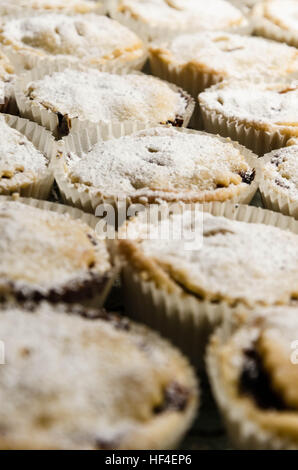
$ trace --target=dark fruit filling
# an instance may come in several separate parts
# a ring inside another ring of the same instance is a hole
[[[241,176],[242,180],[242,182],[247,184],[249,185],[254,181],[256,172],[254,168],[253,170],[245,172],[240,172],[239,175]]]
[[[38,290],[26,291],[18,288],[14,282],[8,282],[4,294],[0,294],[0,303],[7,301],[7,296],[12,295],[17,299],[17,301],[22,303],[28,301],[40,302],[44,300],[54,304],[62,302],[69,304],[74,303],[78,303],[91,298],[103,291],[106,286],[110,276],[109,274],[97,274],[91,271],[90,270],[86,279],[81,279],[67,286],[62,286],[56,289],[51,289],[46,292],[43,292]]]
[[[178,117],[173,121],[167,121],[166,125],[167,124],[170,124],[175,127],[182,127],[183,125],[184,120],[182,118]]]
[[[58,123],[58,127],[59,137],[61,138],[69,135],[70,130],[71,126],[71,123],[67,115],[65,115],[65,116],[58,112],[57,114],[59,125]]]
[[[169,120],[165,123],[176,127],[182,127],[184,123],[184,119],[183,117],[178,115],[174,121]],[[186,103],[186,107],[188,106],[191,101],[191,99],[182,91],[184,90],[179,89],[178,92],[183,99],[184,99]]]
[[[176,382],[171,382],[166,388],[164,392],[164,399],[161,405],[155,408],[155,413],[159,414],[166,411],[181,411],[181,412],[185,410],[188,402],[190,393],[188,389]]]
[[[245,362],[240,378],[239,389],[240,387],[240,393],[251,396],[259,407],[265,410],[271,409],[281,411],[286,410],[287,408],[283,401],[272,388],[270,378],[264,367],[260,356],[255,349],[244,350]]]

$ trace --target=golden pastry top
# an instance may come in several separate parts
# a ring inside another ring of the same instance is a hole
[[[25,93],[33,104],[70,118],[77,118],[94,122],[106,123],[130,121],[149,122],[157,124],[164,124],[168,121],[174,122],[178,118],[183,118],[188,106],[188,95],[157,78],[140,73],[125,75],[110,74],[93,69],[83,70],[66,69],[46,76],[37,81],[29,83]]]
[[[0,193],[13,190],[37,181],[47,172],[50,163],[47,157],[37,149],[34,145],[25,135],[8,125],[4,116],[0,116]]]
[[[265,21],[267,25],[272,25],[272,27],[277,27],[282,30],[294,33],[298,33],[298,6],[296,0],[266,0],[258,3],[254,10],[254,15],[256,20]]]
[[[288,304],[292,298],[298,298],[298,235],[269,225],[238,221],[201,212],[182,207],[180,211],[171,214],[165,213],[161,220],[155,219],[152,226],[143,213],[126,223],[124,239],[119,240],[120,251],[124,257],[125,261],[145,279],[152,281],[160,288],[183,295],[188,294],[210,302],[225,302],[232,306],[239,304],[251,307],[258,305]],[[155,225],[163,234],[170,227],[170,236],[154,239],[147,235],[154,232]],[[191,240],[191,246],[185,242]]]
[[[150,53],[170,66],[176,67],[180,70],[185,68],[191,70],[196,69],[200,72],[211,73],[219,80],[226,78],[247,78],[253,76],[263,76],[270,77],[274,74],[285,75],[296,73],[298,69],[298,49],[259,37],[251,37],[229,33],[211,31],[180,35],[171,39],[158,41],[150,46]]]
[[[135,201],[139,200],[152,202],[158,199],[170,201],[192,201],[223,200],[228,199],[240,191],[245,189],[250,182],[247,175],[253,176],[256,167],[251,164],[252,154],[250,160],[245,150],[230,141],[213,135],[171,127],[157,127],[115,140],[100,142],[93,146],[90,151],[79,157],[74,153],[67,154],[63,162],[66,176],[69,184],[74,185],[77,189],[87,191],[92,194],[101,194],[106,198],[126,197]]]
[[[160,31],[165,35],[176,32],[205,30],[224,30],[238,27],[242,27],[248,24],[243,14],[234,6],[224,0],[211,0],[207,4],[205,0],[150,0],[145,2],[138,0],[117,0],[115,9],[118,14],[116,17],[121,20],[119,13],[139,23],[140,27],[147,27],[151,28],[151,32]],[[113,15],[113,8],[111,8],[111,14]]]
[[[284,78],[274,80],[231,80],[220,83],[204,91],[199,97],[199,101],[202,106],[209,111],[224,115],[228,120],[235,121],[240,124],[247,124],[259,129],[267,130],[271,132],[278,131],[291,137],[298,136],[298,122],[296,110],[298,98],[298,81]]]
[[[46,298],[50,291],[62,291],[88,280],[105,275],[111,267],[110,258],[105,242],[98,239],[94,230],[86,224],[78,220],[72,219],[69,215],[40,209],[17,202],[11,201],[0,201],[0,250],[2,254],[0,264],[0,295],[19,292],[26,297],[27,293],[37,292]]]
[[[8,17],[3,19],[0,29],[0,40],[3,45],[9,46],[18,53],[42,58],[47,57],[62,57],[82,61],[86,64],[103,64],[109,61],[117,59],[125,64],[144,55],[144,47],[142,41],[132,32],[125,27],[107,17],[93,14],[79,15],[80,14],[69,15],[62,13],[42,13],[32,16],[22,16],[14,18]]]

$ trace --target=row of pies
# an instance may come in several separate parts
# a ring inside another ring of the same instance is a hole
[[[176,119],[167,116],[167,100],[171,106],[173,99],[164,88],[156,97],[159,101],[150,106],[151,90],[158,82],[147,77],[143,85],[148,91],[148,95],[135,84],[133,104],[121,102],[133,91],[114,78],[95,74],[88,68],[85,76],[81,67],[86,66],[108,72],[124,73],[142,68],[149,52],[150,64],[153,74],[183,89],[195,99],[213,84],[212,94],[199,96],[201,112],[196,111],[192,123],[195,127],[204,125],[206,130],[231,137],[261,155],[279,147],[285,146],[288,140],[298,135],[293,113],[298,67],[297,48],[259,37],[244,36],[229,32],[215,31],[186,33],[162,38],[148,46],[126,27],[107,17],[99,15],[75,15],[40,12],[30,16],[8,16],[0,28],[0,40],[3,50],[1,57],[1,111],[16,112],[47,127],[61,137],[69,132],[80,131],[79,120],[99,124],[121,123],[131,120],[155,123],[162,123]],[[115,113],[108,116],[106,108],[111,109],[108,92],[114,93],[120,94],[119,103]],[[53,76],[55,72],[68,67],[81,69],[82,73]],[[31,72],[17,78],[21,71],[34,68]],[[155,115],[152,108],[164,111],[164,115]],[[260,99],[267,105],[262,110],[258,105]],[[180,120],[184,110],[180,107],[177,114]],[[150,113],[142,112],[146,105],[150,107]],[[98,100],[107,102],[99,106],[94,105]],[[235,86],[234,79],[241,80]]]
[[[63,145],[57,143],[51,133],[39,125],[28,120],[13,116],[2,114],[0,118],[0,194],[5,195],[19,194],[23,196],[44,199],[48,198],[55,179],[63,199],[73,206],[88,212],[94,212],[100,204],[109,203],[114,205],[120,200],[124,200],[128,204],[159,204],[163,202],[174,203],[232,202],[249,204],[259,188],[266,207],[298,218],[298,168],[297,163],[298,147],[297,143],[271,152],[260,158],[243,146],[226,138],[204,132],[181,128],[169,124],[136,131],[129,135],[125,135],[117,139],[97,140],[95,135],[93,143],[78,136],[70,136],[64,140]],[[186,103],[180,93],[169,90],[179,103]],[[175,114],[171,113],[172,118],[175,123]],[[107,113],[112,109],[107,107]]]
[[[60,214],[57,206],[42,202],[39,209],[14,202],[1,201],[0,230],[1,365],[1,399],[7,403],[0,414],[0,449],[116,449],[169,448],[176,447],[195,417],[198,403],[198,387],[194,371],[180,353],[156,334],[125,319],[98,309],[108,294],[117,271],[106,243],[98,238],[91,223],[93,218],[72,210],[70,214]],[[82,16],[69,17],[62,14],[37,19],[31,27],[18,20],[11,20],[7,42],[25,41],[23,51],[29,68],[34,62],[34,50],[36,55],[87,58],[85,65],[111,63],[114,70],[119,65],[140,68],[145,57],[143,44],[133,33],[104,17],[88,15],[88,21]],[[53,183],[52,163],[58,151],[55,141],[49,132],[32,122],[8,115],[1,115],[0,193],[5,194],[15,193],[47,199]],[[99,79],[102,87],[102,115],[104,120],[127,119],[142,121],[153,118],[158,123],[182,124],[192,112],[192,103],[187,95],[156,80],[137,76],[133,82],[115,77],[108,93],[103,93],[110,77],[85,74],[74,80],[72,93],[81,88],[80,79],[96,88]],[[0,7],[9,10],[31,6],[63,11],[74,8],[82,14],[98,5],[91,1],[33,2],[1,2]],[[2,111],[13,109],[11,86],[15,79],[9,60],[4,55],[1,62],[5,87]],[[88,88],[77,102],[90,98],[87,107],[97,112]],[[118,109],[113,109],[112,95],[119,84]],[[61,113],[59,130],[69,124]],[[135,94],[141,99],[137,109],[132,98]],[[158,105],[162,95],[165,102],[164,108]],[[70,85],[62,79],[65,88]],[[142,95],[148,85],[148,93]]]
[[[195,418],[199,402],[199,386],[192,365],[202,367],[207,346],[207,369],[214,394],[235,445],[245,448],[298,448],[297,396],[298,222],[277,212],[298,216],[298,187],[296,102],[298,57],[295,40],[295,1],[249,1],[131,0],[107,1],[80,0],[0,1],[1,76],[3,87],[1,112],[14,112],[22,116],[0,115],[0,306],[1,310],[0,355],[0,397],[5,405],[0,412],[0,449],[163,449],[177,446]],[[144,208],[153,203],[161,210],[157,218],[147,210],[121,225],[115,241],[103,238],[98,219],[91,215],[102,202],[117,208],[118,199]],[[100,309],[121,270],[126,313],[147,327]],[[259,187],[265,205],[277,213],[247,206]],[[68,206],[47,202],[55,179],[61,196]],[[154,78],[136,71],[142,69],[148,54]],[[183,354],[148,327],[157,330],[182,350]],[[186,129],[190,122],[195,126],[203,126],[206,132]],[[243,36],[254,29],[261,37]],[[147,235],[166,233],[166,239]],[[100,15],[106,11],[117,21]]]
[[[207,4],[202,0],[152,0],[144,2],[140,0],[111,0],[110,15],[119,21],[95,13],[99,3],[91,0],[71,0],[67,2],[42,0],[32,0],[32,13],[27,2],[17,0],[13,2],[0,1],[0,5],[17,4],[23,5],[22,14],[2,14],[0,26],[0,46],[17,62],[17,70],[31,68],[44,59],[51,60],[56,59],[78,61],[82,64],[102,68],[132,69],[141,68],[146,58],[148,48],[153,57],[163,57],[165,64],[175,66],[182,65],[186,67],[189,62],[209,73],[216,72],[214,65],[219,61],[219,73],[226,77],[236,73],[248,74],[244,63],[251,67],[252,57],[257,57],[257,63],[252,72],[266,72],[267,61],[269,75],[272,71],[283,72],[292,66],[295,72],[295,64],[291,64],[291,50],[259,37],[252,39],[245,35],[242,42],[232,35],[252,31],[249,20],[236,8],[224,0],[212,0]],[[261,17],[284,29],[285,33],[294,34],[296,29],[295,21],[296,1],[272,0],[266,2],[265,13]],[[166,30],[148,45],[143,33],[146,28],[160,30],[169,27],[173,34]],[[213,35],[205,37],[205,31],[232,34],[230,42],[216,44],[220,39]],[[231,55],[225,68],[223,64],[235,48],[238,52],[242,50],[240,57]],[[266,30],[262,37],[277,39]],[[173,17],[168,13],[162,16],[160,12],[163,8],[173,13]],[[287,41],[280,37],[280,42],[287,42],[291,46],[296,45],[295,41]],[[80,5],[86,3],[86,15]],[[216,55],[212,64],[211,52]],[[143,25],[134,28],[134,23]],[[73,13],[69,13],[72,3]],[[254,28],[258,24],[255,19]],[[240,70],[240,62],[244,68]]]
[[[1,54],[1,111],[16,112],[47,127],[59,138],[71,132],[78,132],[90,123],[100,126],[112,126],[111,132],[119,136],[111,124],[126,124],[131,121],[154,124],[173,122],[187,124],[191,115],[192,105],[189,94],[197,101],[199,93],[199,109],[193,114],[192,127],[204,126],[205,130],[237,140],[258,154],[263,155],[271,150],[285,146],[290,139],[297,136],[297,125],[294,116],[298,66],[297,48],[262,38],[219,32],[204,32],[183,34],[149,45],[150,65],[154,75],[171,83],[164,83],[147,76],[130,76],[131,80],[104,74],[110,72],[122,73],[142,68],[147,56],[147,48],[137,36],[119,23],[100,15],[78,17],[60,14],[40,14],[32,17],[12,18],[4,24],[0,39],[7,55]],[[23,69],[39,65],[25,75],[17,76]],[[180,100],[173,92],[178,91],[173,84],[180,88]],[[259,102],[265,103],[261,110]],[[183,105],[183,97],[188,103]],[[131,133],[131,127],[125,133]]]
[[[176,447],[192,423],[197,411],[198,399],[198,386],[194,371],[181,353],[155,333],[126,319],[100,309],[118,271],[117,264],[106,242],[99,238],[95,230],[96,218],[56,204],[36,202],[29,198],[22,203],[2,198],[0,204],[0,251],[1,355],[0,394],[4,404],[0,413],[0,449],[152,449]]]
[[[0,448],[28,448],[114,449],[167,448],[176,446],[192,423],[198,406],[198,385],[192,368],[179,351],[150,331],[149,326],[160,332],[183,350],[197,367],[201,368],[207,343],[207,368],[214,394],[226,420],[231,437],[237,446],[245,448],[297,448],[297,379],[298,223],[291,218],[248,206],[210,204],[162,214],[160,219],[148,219],[148,213],[142,212],[121,228],[117,239],[112,243],[101,237],[97,229],[97,218],[66,206],[29,199],[16,200],[1,196],[0,201],[0,237],[1,359],[0,396],[7,405],[0,410],[1,429]],[[148,326],[140,328],[130,320],[98,309],[107,297],[118,269],[122,270],[126,312]],[[176,236],[182,228],[184,239],[148,237],[148,230],[166,229],[169,223]]]
[[[259,35],[295,46],[297,42],[297,5],[295,0],[238,1],[212,0],[207,4],[202,0],[130,0],[97,1],[93,0],[28,0],[0,0],[1,22],[1,43],[16,49],[23,54],[29,53],[34,55],[55,54],[76,54],[76,49],[84,49],[90,56],[89,47],[95,48],[100,46],[99,40],[104,40],[103,52],[109,54],[119,52],[124,48],[133,53],[135,48],[140,48],[140,41],[124,27],[120,28],[120,23],[135,31],[144,41],[160,40],[186,33],[195,33],[199,31],[214,30],[247,33],[254,31]],[[249,15],[242,12],[241,3],[256,3]],[[112,26],[112,21],[104,23],[102,14],[106,12],[119,23]],[[111,40],[110,51],[105,51],[108,45],[105,39],[108,34]],[[115,49],[117,39],[120,50]],[[48,13],[48,22],[44,19]],[[125,32],[129,36],[125,39]],[[233,3],[241,8],[235,7]]]
[[[2,17],[32,15],[46,12],[68,14],[95,14],[100,15],[107,13],[113,18],[129,27],[144,39],[151,41],[162,37],[201,30],[225,30],[247,32],[254,30],[258,34],[294,45],[297,45],[297,28],[295,16],[297,12],[296,0],[212,0],[206,4],[205,0],[145,0],[97,0],[0,0],[0,12]]]

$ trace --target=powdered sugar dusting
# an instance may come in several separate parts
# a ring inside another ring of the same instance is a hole
[[[263,176],[267,183],[274,188],[275,191],[282,193],[288,197],[294,202],[298,202],[298,144],[293,146],[278,150],[273,153],[271,159],[263,167]]]
[[[8,282],[13,282],[17,289],[33,289],[47,293],[49,289],[72,285],[71,282],[90,277],[93,273],[105,273],[110,266],[108,253],[104,242],[99,240],[97,246],[93,246],[88,236],[89,233],[96,239],[96,235],[92,229],[81,221],[72,219],[68,216],[32,207],[15,202],[0,202],[0,230],[1,234],[0,243],[1,258],[0,265],[0,292],[4,290]]]
[[[97,122],[108,123],[112,121],[134,121],[162,123],[169,121],[175,121],[176,117],[184,115],[187,105],[186,99],[177,91],[171,89],[168,84],[154,77],[140,74],[121,75],[102,73],[94,69],[82,71],[68,69],[44,78],[28,85],[27,95],[43,106],[61,114]]]
[[[9,188],[9,187],[34,181],[40,177],[47,170],[49,163],[47,157],[37,150],[33,144],[22,134],[18,131],[10,127],[3,116],[0,116],[0,193],[1,195],[1,190]]]
[[[208,2],[204,0],[150,0],[145,2],[138,0],[118,0],[118,10],[124,12],[129,12],[132,17],[144,23],[154,27],[161,27],[173,29],[174,25],[180,30],[188,31],[191,29],[195,30],[206,29],[225,29],[231,27],[244,25],[246,21],[241,12],[224,0],[212,0]]]
[[[121,58],[121,53],[129,50],[132,57],[132,52],[141,48],[142,44],[135,34],[120,24],[104,16],[88,14],[86,15],[72,15],[49,13],[42,14],[30,17],[9,19],[3,23],[1,34],[2,42],[16,47],[19,50],[24,50],[36,55],[70,56],[75,58],[98,61],[112,59],[116,57]]]
[[[145,255],[154,259],[157,264],[165,269],[178,282],[194,292],[209,300],[225,299],[231,302],[238,300],[250,305],[263,304],[288,303],[293,295],[298,295],[297,279],[298,275],[298,238],[296,234],[284,231],[278,228],[261,224],[254,224],[236,221],[204,214],[204,236],[202,249],[196,250],[184,250],[181,241],[170,240],[164,241],[144,240],[139,242],[140,248]],[[182,220],[177,216],[176,223],[183,227],[186,234],[188,229],[193,236],[193,219],[184,215]],[[137,219],[131,223],[141,238],[144,225]]]
[[[168,60],[176,65],[184,65],[190,63],[194,64],[219,75],[223,78],[226,77],[247,78],[248,76],[276,74],[286,75],[298,71],[298,53],[297,49],[283,44],[257,37],[242,36],[235,34],[215,32],[204,32],[206,33],[188,34],[180,35],[168,42],[157,44],[152,46],[152,51],[157,51]]]
[[[290,126],[294,128],[298,126],[297,114],[298,90],[298,81],[288,81],[284,80],[276,83],[245,81],[233,81],[220,84],[204,92],[200,96],[200,102],[209,108],[224,114],[226,117],[278,126]]]
[[[89,13],[99,11],[100,2],[96,0],[92,1],[93,0],[0,0],[0,9],[9,14],[14,12],[16,8],[22,8],[26,9],[41,10],[51,10],[66,11],[80,13]]]
[[[264,18],[270,21],[281,28],[286,30],[290,30],[298,32],[298,3],[294,0],[272,0],[269,2],[264,2],[263,8],[263,12]]]
[[[88,190],[93,189],[101,192],[106,195],[150,195],[161,192],[172,193],[182,197],[189,192],[211,191],[232,185],[243,185],[240,172],[252,171],[239,149],[228,142],[207,134],[192,134],[171,128],[156,128],[118,139],[97,143],[88,153],[84,154],[81,158],[72,153],[67,157],[67,170],[68,178],[75,184],[83,184],[88,186]]]

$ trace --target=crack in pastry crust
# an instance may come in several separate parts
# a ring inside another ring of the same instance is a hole
[[[281,42],[284,42],[290,45],[297,47],[298,43],[297,24],[298,26],[297,15],[298,13],[297,2],[292,0],[268,0],[262,1],[253,9],[253,17],[256,25],[255,30],[258,35]]]
[[[82,301],[93,298],[103,290],[111,274],[111,268],[110,257],[105,242],[98,239],[95,232],[91,228],[81,221],[72,219],[68,216],[45,210],[39,209],[16,202],[0,202],[0,224],[1,236],[0,243],[2,255],[0,265],[0,297],[3,301],[7,298],[16,298],[22,301],[27,299],[39,301],[45,299],[55,302],[63,301],[68,302]]]
[[[149,449],[167,448],[177,444],[193,420],[197,403],[197,383],[193,372],[188,363],[179,352],[150,330],[105,311],[87,310],[77,306],[72,308],[61,305],[53,306],[46,303],[25,306],[5,305],[2,310],[0,321],[1,334],[9,354],[9,360],[0,379],[1,385],[0,389],[1,400],[12,404],[13,410],[8,406],[0,410],[0,448],[107,449]],[[11,387],[15,376],[18,381]]]
[[[263,12],[264,18],[268,20],[277,26],[283,29],[291,29],[293,26],[297,28],[297,23],[296,19],[297,13],[297,2],[290,0],[270,0],[269,2],[267,1],[263,2]]]

